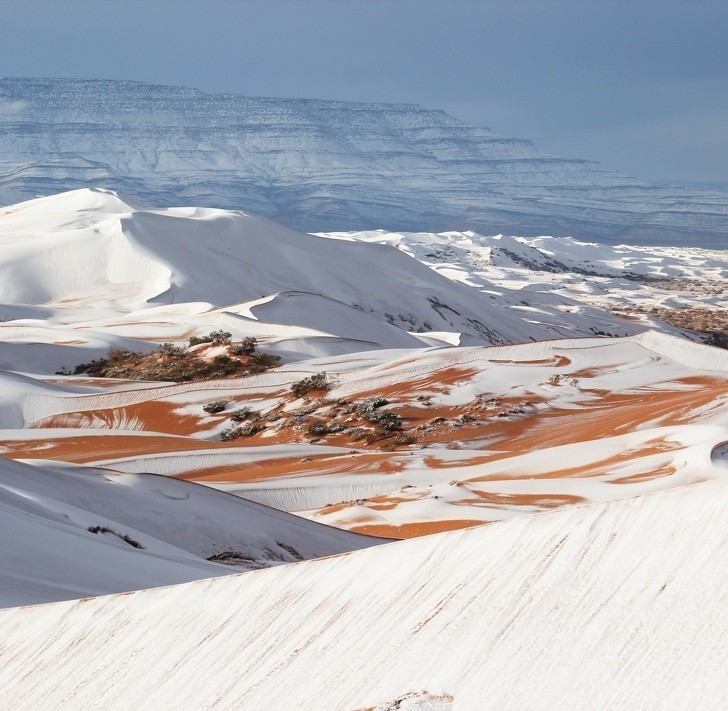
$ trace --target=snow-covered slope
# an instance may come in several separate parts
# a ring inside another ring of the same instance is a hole
[[[9,319],[0,326],[0,367],[32,371],[56,371],[103,353],[112,343],[137,350],[144,349],[143,340],[183,340],[196,331],[224,327],[237,336],[249,335],[266,339],[289,358],[360,351],[375,348],[411,348],[433,343],[485,344],[593,334],[597,330],[627,336],[645,327],[622,321],[599,309],[571,309],[572,303],[546,297],[525,309],[521,293],[489,287],[487,279],[479,278],[477,290],[387,245],[348,239],[332,239],[295,232],[268,219],[247,213],[203,208],[151,208],[101,189],[81,189],[0,209],[0,311]],[[38,348],[17,348],[22,344],[36,343]]]
[[[309,359],[243,378],[170,384],[0,373],[0,454],[18,459],[46,459],[109,468],[130,473],[147,472],[190,479],[327,524],[369,534],[402,537],[503,519],[559,506],[607,500],[725,476],[710,454],[728,438],[728,351],[649,331],[635,337],[572,339],[493,347],[384,350]],[[375,397],[387,399],[381,410],[402,419],[389,439],[367,420],[365,404]],[[234,422],[234,413],[247,406],[261,429],[232,441],[219,441]],[[326,370],[332,389],[301,399],[290,388],[306,376]],[[222,411],[211,415],[202,408],[212,401],[222,402]]]
[[[5,707],[131,708],[222,707],[310,709],[423,709],[570,708],[723,709],[728,701],[725,670],[728,660],[726,605],[728,601],[728,481],[722,480],[630,499],[526,517],[490,526],[417,539],[323,560],[119,596],[0,611],[4,663],[0,671],[0,700]]]
[[[395,246],[421,261],[444,266],[450,258],[455,260],[453,268],[489,267],[495,270],[519,269],[540,273],[569,273],[585,276],[664,280],[671,279],[693,279],[728,280],[728,253],[724,250],[708,250],[699,248],[621,245],[617,246],[578,241],[571,237],[561,238],[542,236],[529,238],[498,235],[485,235],[470,231],[449,231],[438,233],[390,232],[380,229],[371,231],[320,233],[324,236]]]
[[[0,550],[0,607],[29,604],[107,594],[222,575],[373,546],[378,541],[321,525],[189,482],[143,474],[124,474],[36,460],[35,466],[0,458],[0,533],[4,542]],[[209,559],[219,555],[219,562]]]
[[[188,204],[250,209],[301,230],[368,229],[429,230],[474,228],[489,233],[570,235],[611,240],[724,246],[728,227],[728,197],[725,193],[691,190],[675,186],[650,186],[586,160],[563,159],[538,151],[529,140],[499,136],[489,129],[469,126],[444,113],[414,105],[345,103],[330,101],[253,98],[231,95],[210,95],[191,89],[128,82],[36,79],[1,79],[0,84],[0,198],[5,204],[78,187],[101,186],[139,196],[161,205]]]
[[[320,233],[333,239],[359,241],[394,246],[452,280],[472,286],[487,294],[496,294],[501,308],[514,312],[536,307],[545,319],[559,320],[558,314],[580,314],[590,325],[591,333],[617,335],[626,317],[653,329],[676,333],[681,329],[672,329],[658,319],[669,315],[663,310],[684,311],[685,316],[672,315],[682,328],[702,331],[724,332],[728,326],[728,251],[678,247],[607,245],[577,241],[572,238],[488,236],[472,232],[413,233],[374,231]],[[604,308],[614,312],[605,319]]]

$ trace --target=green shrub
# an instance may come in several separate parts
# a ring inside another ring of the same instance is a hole
[[[237,356],[249,356],[254,353],[257,345],[257,339],[251,337],[247,337],[242,339],[240,344],[231,345],[230,350],[231,354]]]
[[[300,397],[314,391],[327,391],[331,389],[333,384],[328,381],[326,372],[322,372],[307,377],[291,385],[291,391],[298,397]]]
[[[248,420],[255,420],[260,418],[260,412],[252,409],[246,406],[238,409],[232,412],[231,416],[231,420],[235,422],[240,422]]]
[[[203,406],[203,410],[207,413],[211,414],[215,414],[224,411],[228,403],[221,401],[213,401]]]

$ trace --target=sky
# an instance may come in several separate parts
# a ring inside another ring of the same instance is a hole
[[[728,0],[0,0],[0,75],[11,77],[62,77],[124,79],[194,87],[210,93],[225,92],[259,96],[415,103],[444,110],[467,123],[491,128],[501,135],[529,138],[541,149],[562,157],[594,159],[611,168],[648,181],[728,182]]]

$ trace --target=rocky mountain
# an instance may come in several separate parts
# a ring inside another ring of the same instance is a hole
[[[529,140],[501,137],[487,128],[469,126],[443,112],[410,105],[262,98],[206,94],[193,89],[114,81],[37,79],[0,79],[0,202],[8,204],[33,197],[91,185],[117,190],[161,205],[186,204],[243,209],[266,215],[302,231],[382,229],[402,230],[475,229],[484,234],[506,233],[527,236],[549,234],[612,241],[725,246],[728,223],[728,196],[723,193],[645,184],[589,161],[558,158],[539,151]]]

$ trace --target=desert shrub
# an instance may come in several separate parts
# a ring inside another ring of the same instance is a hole
[[[307,428],[308,434],[315,436],[323,436],[336,433],[341,432],[347,429],[345,425],[338,423],[328,423],[321,420],[312,420]]]
[[[201,357],[196,353],[170,343],[164,343],[154,352],[145,354],[118,347],[109,349],[106,356],[74,367],[73,375],[85,374],[95,377],[122,378],[145,381],[165,381],[184,382],[220,378],[239,377],[252,373],[265,372],[268,368],[278,366],[281,360],[275,355],[254,353],[247,357],[248,362],[221,353],[210,360]],[[219,331],[202,338],[190,338],[191,345],[201,342],[213,343],[215,339],[222,344],[229,336],[228,332]]]
[[[291,385],[291,391],[298,397],[300,397],[314,391],[327,391],[331,389],[332,383],[328,381],[326,372],[320,372],[305,378]]]
[[[231,345],[230,350],[231,354],[237,356],[249,356],[254,353],[257,345],[257,339],[253,337],[244,337],[240,344]]]
[[[255,420],[260,418],[260,412],[252,409],[246,406],[236,410],[232,412],[231,416],[231,420],[235,422],[240,422],[248,420]]]
[[[194,336],[189,339],[189,345],[192,346],[206,343],[210,343],[214,345],[230,345],[232,333],[221,330],[211,331],[207,336],[202,336],[200,337]]]
[[[389,402],[383,398],[376,398],[361,403],[356,406],[356,413],[364,419],[376,425],[381,429],[387,431],[395,431],[401,429],[402,425],[402,418],[394,413],[379,409],[385,404]]]
[[[306,406],[305,406],[298,409],[291,414],[296,417],[301,417],[315,412],[319,407],[315,404],[311,404]]]
[[[109,349],[105,358],[95,359],[88,363],[79,364],[74,370],[74,374],[86,374],[98,377],[125,377],[123,376],[108,375],[107,372],[115,369],[133,366],[137,364],[144,358],[143,354],[131,351],[127,349],[119,347],[113,347]]]
[[[281,362],[281,358],[276,355],[265,353],[253,353],[250,357],[254,367],[265,369],[271,368],[279,366]]]
[[[227,403],[222,401],[213,401],[203,406],[203,410],[207,413],[211,414],[215,414],[224,411],[226,407]]]
[[[264,425],[254,422],[246,425],[241,425],[223,430],[221,433],[221,441],[229,441],[244,437],[251,437],[265,429]]]
[[[217,562],[229,565],[237,565],[255,563],[254,558],[238,551],[227,550],[220,553],[214,554],[206,558],[208,561]]]
[[[168,357],[177,357],[182,356],[186,354],[186,349],[180,346],[176,346],[172,343],[168,342],[164,342],[157,351],[162,355]]]
[[[377,419],[376,423],[379,428],[386,431],[396,431],[402,429],[402,418],[397,414],[390,412],[385,412]]]
[[[212,345],[229,345],[231,342],[231,334],[232,333],[220,330],[218,330],[210,333],[209,335],[212,340]]]

